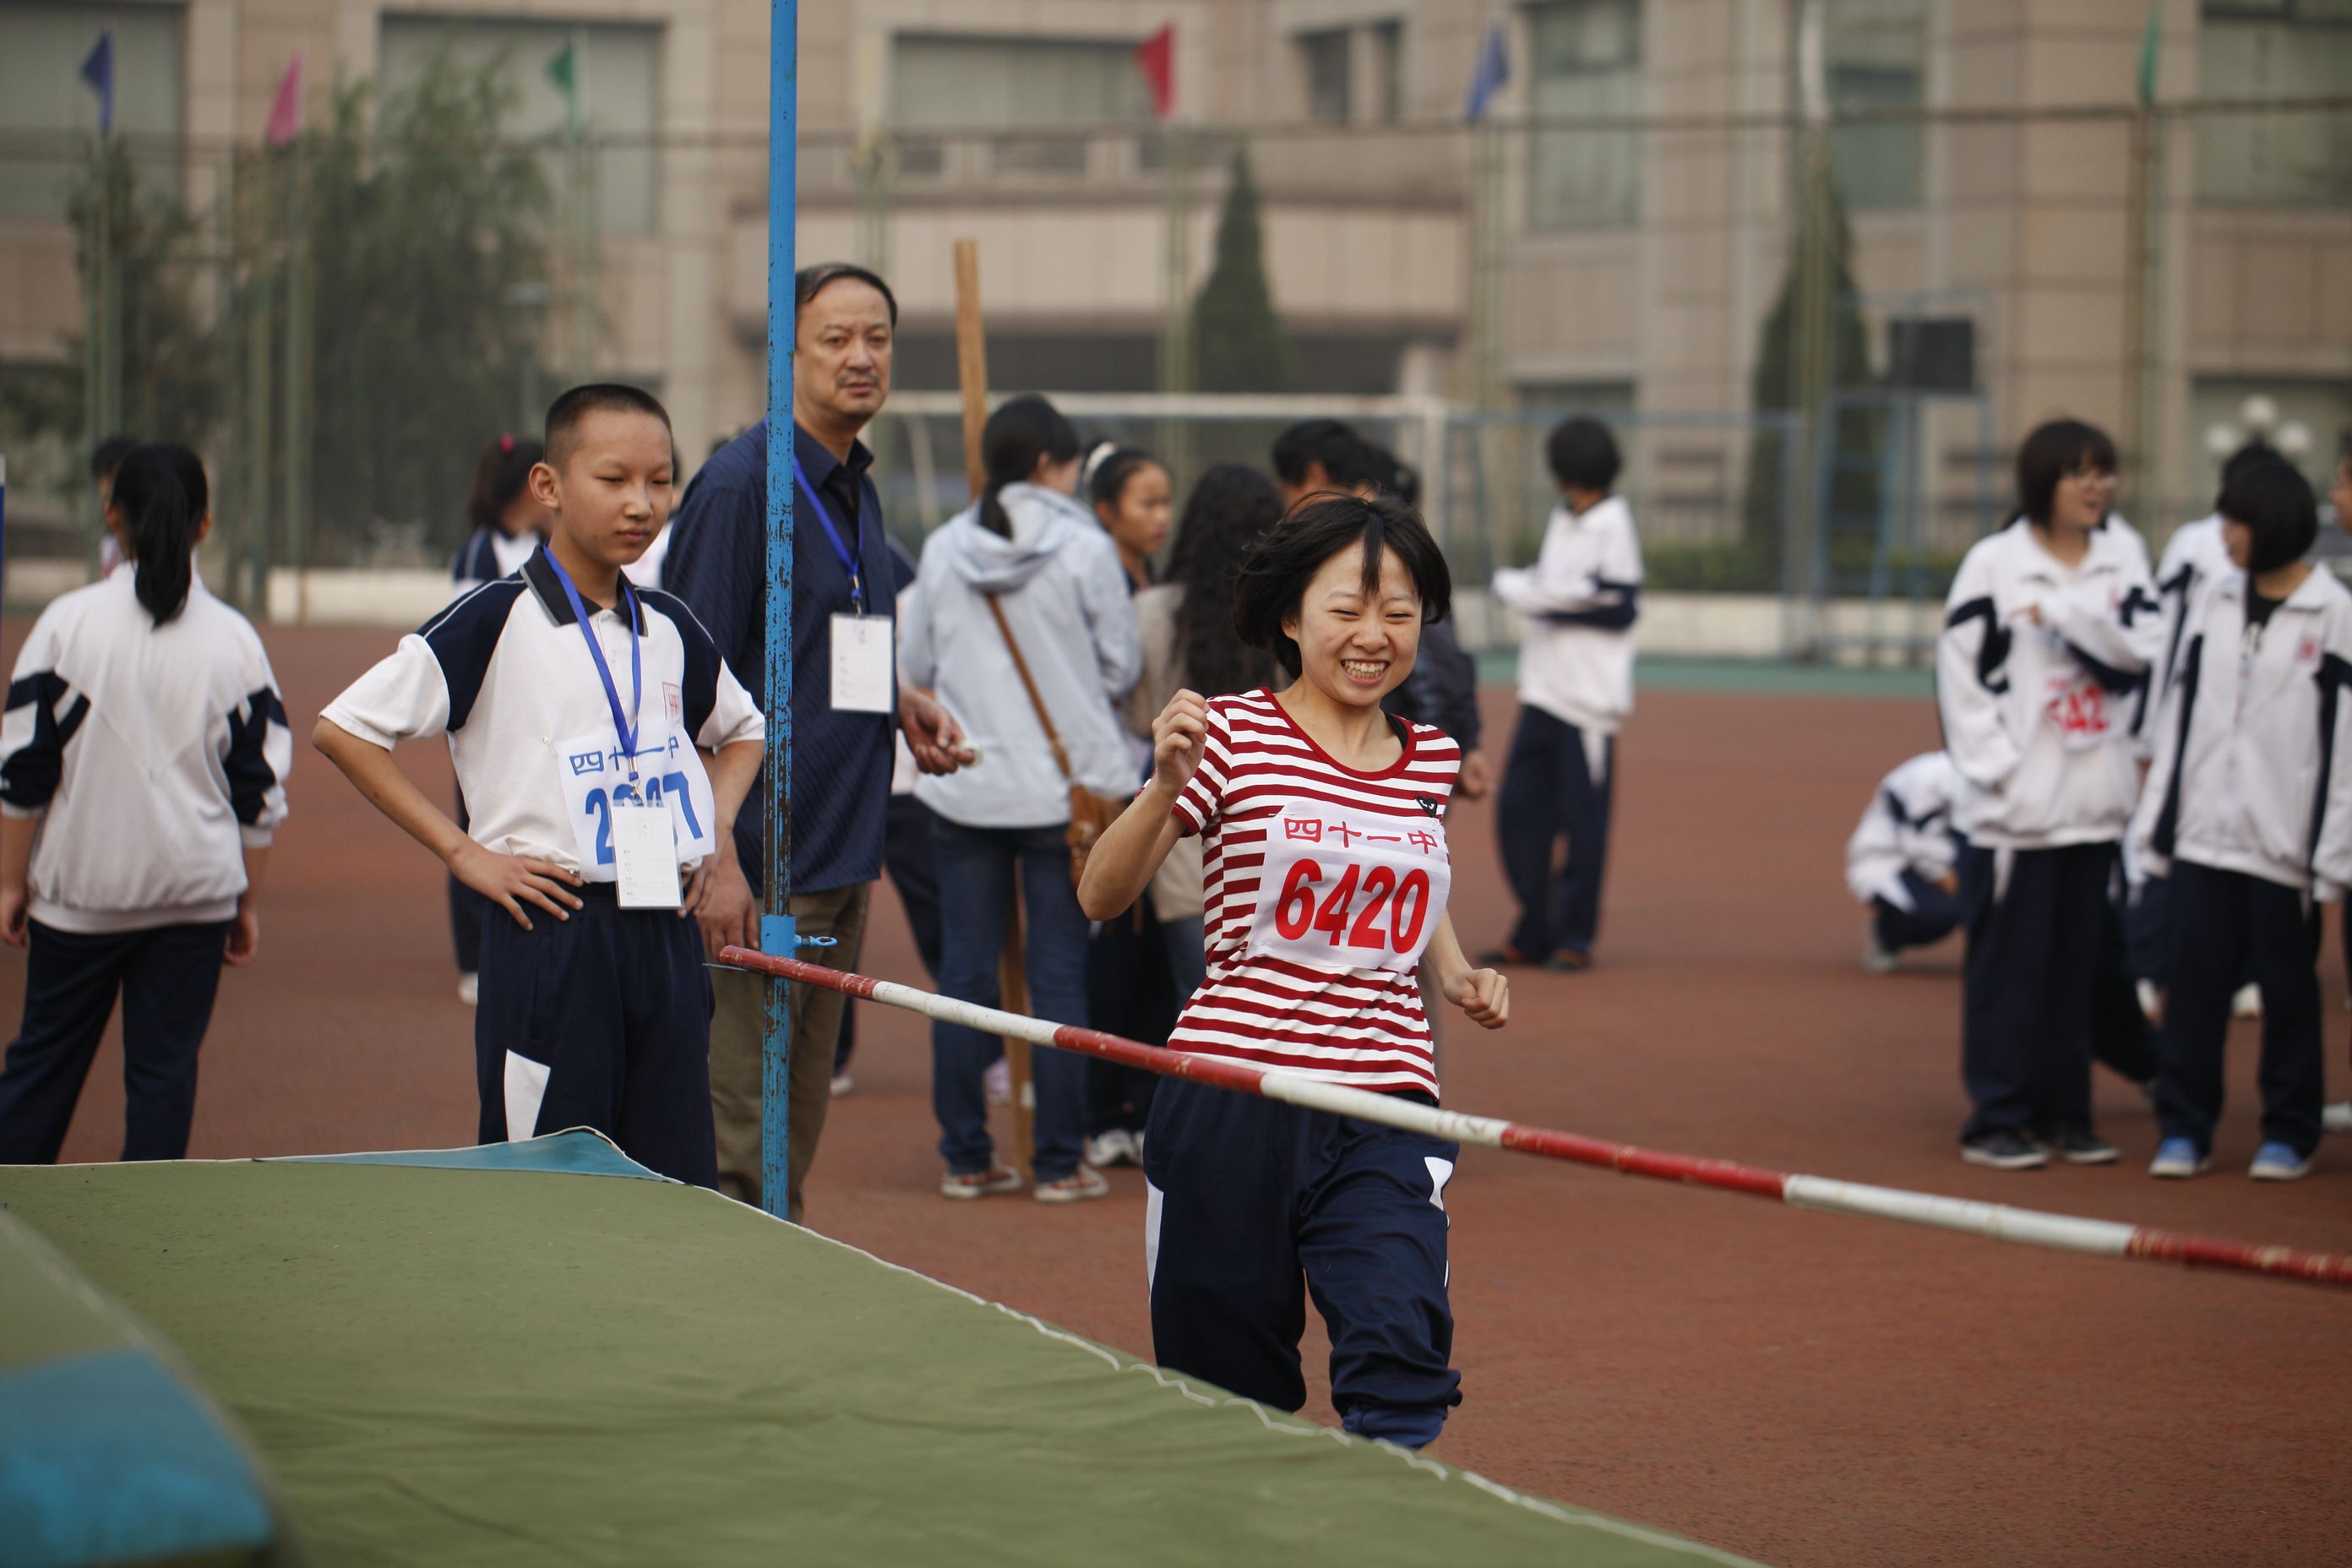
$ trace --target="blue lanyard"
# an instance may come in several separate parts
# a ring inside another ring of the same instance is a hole
[[[862,513],[857,535],[858,548],[855,555],[846,548],[825,504],[805,473],[795,450],[793,455],[793,468],[796,479],[823,525],[833,550],[849,578],[854,613],[862,616],[866,612],[861,569],[863,549]]]
[[[575,584],[551,550],[543,552],[564,592],[605,690],[620,748],[625,757],[632,783],[637,778],[636,748],[638,734],[632,722],[641,708],[642,690],[641,640],[636,634],[637,612],[632,591],[625,577],[618,582],[621,607],[625,616],[631,641],[633,689],[631,707],[625,715],[618,699],[617,689],[598,639],[590,624],[589,612]]]

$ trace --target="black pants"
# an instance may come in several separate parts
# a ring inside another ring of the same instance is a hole
[[[698,924],[667,910],[623,910],[610,883],[581,889],[585,904],[564,921],[531,907],[532,929],[525,931],[502,910],[484,926],[476,1034],[481,1142],[520,1140],[581,1125],[603,1132],[640,1164],[680,1181],[715,1188],[717,1173],[709,1066],[712,994]]]
[[[941,952],[941,927],[933,814],[910,795],[891,796],[887,806],[883,867],[898,894],[927,975],[936,981]],[[845,999],[835,1048],[834,1070],[836,1075],[845,1070],[854,1055],[857,1002]]]
[[[32,922],[22,1027],[0,1068],[0,1164],[55,1163],[119,990],[122,995],[126,1100],[125,1162],[184,1158],[192,1123],[199,1052],[215,999],[229,926],[226,922],[173,925],[121,933],[75,934]]]
[[[1959,896],[1906,868],[1902,874],[1903,884],[1911,900],[1911,908],[1905,909],[1882,897],[1873,900],[1873,927],[1880,948],[1891,954],[1906,949],[1932,945],[1960,926],[1964,913]]]
[[[1102,922],[1090,941],[1088,958],[1089,1014],[1092,1027],[1147,1043],[1164,1044],[1189,994],[1179,995],[1162,931],[1147,891],[1128,913]],[[1116,1129],[1138,1132],[1147,1128],[1158,1075],[1097,1058],[1087,1059],[1086,1131],[1089,1139]]]
[[[1436,1439],[1449,1409],[1460,1403],[1459,1374],[1452,1367],[1444,1187],[1458,1157],[1458,1145],[1352,1119],[1273,1102],[1176,1079],[1159,1087],[1146,1142],[1147,1254],[1155,1353],[1160,1364],[1281,1410],[1297,1411],[1306,1401],[1298,1346],[1309,1292],[1328,1328],[1332,1399],[1348,1430],[1418,1447]]]
[[[2263,1003],[2259,1077],[2264,1140],[2284,1142],[2306,1159],[2318,1146],[2324,1090],[2324,1046],[2315,963],[2322,929],[2318,910],[2300,890],[2246,875],[2176,860],[2172,875],[2172,952],[2158,1087],[2158,1119],[2164,1136],[2189,1138],[2201,1153],[2209,1153],[2224,1100],[2223,1058],[2232,996],[2251,963]]]
[[[2091,1065],[2095,1058],[2137,1082],[2154,1077],[2156,1051],[2124,966],[2122,933],[2110,893],[2119,859],[2114,842],[2048,849],[2003,851],[1970,846],[1959,862],[1969,942],[1964,962],[1963,1079],[1973,1107],[1963,1138],[2000,1131],[2053,1131],[2091,1127]]]
[[[1559,951],[1590,953],[1597,933],[1613,792],[1613,736],[1600,741],[1600,776],[1594,775],[1584,731],[1538,709],[1522,705],[1497,802],[1497,834],[1504,868],[1520,911],[1509,945],[1537,963]],[[1567,863],[1559,876],[1552,874],[1555,851],[1563,836],[1567,842]]]

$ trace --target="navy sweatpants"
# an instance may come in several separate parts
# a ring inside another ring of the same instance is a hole
[[[1963,1079],[1974,1108],[1962,1137],[2000,1131],[2053,1132],[2091,1128],[2091,1067],[2095,1058],[2137,1083],[2155,1076],[2155,1047],[2125,970],[2122,931],[2109,891],[2118,865],[2117,845],[2109,842],[2034,850],[1966,849],[1959,864],[1969,942],[1964,963]]]
[[[1584,731],[1539,709],[1522,705],[1497,800],[1497,835],[1505,872],[1521,911],[1508,942],[1530,962],[1540,962],[1561,951],[1589,955],[1597,934],[1614,781],[1614,737],[1599,740],[1600,773],[1595,776]],[[1563,837],[1567,842],[1566,863],[1559,876],[1552,872],[1556,849]]]
[[[1419,1448],[1438,1437],[1448,1410],[1460,1403],[1459,1374],[1449,1365],[1452,1338],[1444,1189],[1459,1154],[1457,1144],[1171,1078],[1155,1093],[1146,1141],[1148,1278],[1155,1352],[1160,1364],[1281,1410],[1297,1411],[1306,1400],[1298,1346],[1308,1293],[1328,1328],[1332,1397],[1348,1430]]]
[[[172,925],[128,932],[88,934],[60,931],[31,921],[23,1024],[0,1068],[0,1164],[55,1163],[119,990],[122,997],[126,1119],[122,1160],[179,1159],[186,1153],[196,1088],[198,1054],[215,1002],[230,925],[226,922]]]
[[[2161,1063],[2158,1079],[2158,1120],[2164,1136],[2190,1138],[2201,1154],[2210,1152],[2224,1100],[2223,1058],[2232,994],[2243,984],[2249,963],[2263,997],[2259,1077],[2264,1140],[2284,1142],[2306,1159],[2319,1144],[2324,1089],[2323,1029],[2315,965],[2321,933],[2320,911],[2298,890],[2254,877],[2176,860],[2172,874],[2170,985],[2160,1038]]]
[[[706,1187],[718,1184],[708,1058],[712,994],[698,924],[671,911],[621,910],[611,883],[576,889],[585,904],[564,921],[534,907],[527,931],[500,908],[484,923],[476,1033],[481,1142],[520,1140],[579,1125],[603,1132],[634,1160],[664,1175]]]
[[[1910,909],[1903,909],[1882,896],[1873,900],[1874,931],[1881,949],[1889,953],[1936,943],[1959,927],[1964,912],[1959,896],[1906,868],[1900,876],[1912,902]]]

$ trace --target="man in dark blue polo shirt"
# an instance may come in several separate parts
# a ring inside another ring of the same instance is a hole
[[[883,279],[861,268],[828,264],[799,272],[793,395],[796,491],[793,507],[791,910],[801,935],[835,937],[838,945],[801,954],[846,970],[856,965],[871,883],[879,876],[896,730],[903,728],[919,767],[939,773],[969,760],[957,725],[928,695],[896,685],[894,654],[871,696],[845,699],[835,675],[836,640],[863,633],[869,658],[895,649],[898,579],[861,432],[888,395],[897,305]],[[702,618],[731,669],[757,700],[765,704],[767,424],[762,420],[716,453],[693,481],[676,521],[663,582]],[[721,1191],[756,1206],[761,1200],[762,980],[745,974],[715,971],[710,1076]],[[829,1108],[831,1072],[845,997],[805,984],[792,989],[788,1217],[801,1219],[805,1182]],[[757,945],[757,903],[764,895],[764,778],[736,818],[735,860],[699,916],[711,952],[730,942]],[[876,618],[889,628],[888,638],[872,637]]]

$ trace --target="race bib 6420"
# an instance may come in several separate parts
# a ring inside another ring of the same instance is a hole
[[[1452,877],[1442,820],[1407,821],[1310,804],[1288,805],[1269,826],[1263,873],[1244,955],[1267,954],[1318,967],[1412,972],[1444,909]]]

